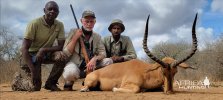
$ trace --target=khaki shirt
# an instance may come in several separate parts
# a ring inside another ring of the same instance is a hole
[[[123,36],[122,34],[118,42],[116,44],[113,37],[112,36],[108,36],[104,38],[103,42],[105,46],[107,55],[107,57],[117,56],[121,56],[124,57],[124,61],[126,61],[137,58],[137,56],[131,40],[128,36]]]
[[[32,43],[30,49],[29,47],[29,52],[36,52],[42,47],[52,47],[53,44],[56,39],[59,40],[63,40],[65,39],[65,35],[63,23],[57,20],[55,20],[53,25],[50,27],[45,21],[44,17],[42,16],[30,22],[27,27],[24,36],[25,40],[26,39],[32,40]]]
[[[73,62],[79,66],[84,58],[82,51],[81,54],[80,52],[81,56],[79,56],[80,47],[80,43],[79,40],[76,42],[75,49],[74,53],[72,54],[68,51],[66,47],[71,40],[72,37],[75,33],[76,35],[76,29],[72,29],[69,34],[65,42],[63,51],[69,58],[70,56],[70,61]],[[91,43],[93,43],[93,54],[96,56],[97,56],[98,60],[100,61],[106,57],[106,53],[105,48],[102,42],[101,37],[100,35],[94,32],[93,33],[90,38],[89,41],[90,45],[92,45]],[[84,35],[83,36],[84,38]]]

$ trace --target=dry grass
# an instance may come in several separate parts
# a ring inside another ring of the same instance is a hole
[[[0,83],[2,83],[11,82],[13,78],[15,72],[18,71],[19,67],[17,63],[14,61],[6,61],[8,62],[2,61],[0,65]]]
[[[13,81],[13,77],[15,73],[15,72],[19,71],[20,66],[19,65],[16,61],[8,61],[6,62],[1,62],[0,67],[0,84],[3,83],[11,83],[12,79]],[[50,64],[48,65],[42,65],[42,80],[44,83],[47,79],[49,75],[52,68],[52,65]],[[63,79],[61,78],[60,77],[59,82],[63,82]]]

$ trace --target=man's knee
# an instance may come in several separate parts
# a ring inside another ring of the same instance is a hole
[[[80,75],[79,77],[80,71],[77,65],[72,62],[68,62],[65,67],[64,69],[63,76],[65,80],[70,81],[74,81],[80,77]]]
[[[108,65],[113,64],[113,60],[110,58],[105,58],[100,62],[100,66],[104,66],[103,67]]]
[[[66,62],[68,60],[68,56],[62,51],[57,51],[52,54],[52,58],[51,59],[56,62]]]

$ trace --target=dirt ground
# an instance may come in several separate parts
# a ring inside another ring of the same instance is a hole
[[[223,100],[223,87],[211,87],[207,89],[194,89],[190,90],[186,89],[179,89],[179,88],[175,86],[175,92],[176,93],[167,95],[162,92],[146,92],[134,94],[132,93],[115,93],[111,91],[99,91],[83,92],[79,92],[79,90],[81,86],[81,80],[77,81],[79,82],[76,82],[73,88],[76,90],[72,91],[67,91],[53,92],[46,90],[42,87],[41,91],[35,92],[16,91],[12,91],[11,88],[10,84],[0,84],[0,100],[41,100],[39,99],[48,100]],[[63,84],[58,85],[62,88]]]

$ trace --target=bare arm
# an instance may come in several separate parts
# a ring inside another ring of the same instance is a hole
[[[77,30],[75,35],[72,36],[71,40],[65,48],[67,48],[67,49],[72,55],[74,52],[75,46],[78,40],[82,34],[82,30],[78,29],[80,30]]]
[[[30,47],[32,43],[32,40],[27,39],[23,39],[22,48],[22,58],[23,58],[25,62],[28,66],[31,72],[31,76],[33,76],[34,70],[34,66],[32,62],[31,56],[29,55],[29,51],[28,50]]]
[[[88,70],[93,71],[96,66],[96,62],[99,61],[103,60],[106,56],[106,53],[105,48],[100,36],[99,37],[98,39],[97,42],[98,40],[97,45],[97,52],[96,50],[97,54],[95,54],[95,56],[89,61],[90,62],[86,64],[88,65],[86,65],[88,69]]]
[[[120,56],[113,56],[110,58],[114,61],[113,62],[117,63],[118,62],[124,62],[124,57]]]
[[[43,60],[44,54],[50,52],[61,51],[63,47],[65,40],[58,40],[58,46],[48,47],[47,48],[45,47],[39,49],[39,52],[38,50],[36,57],[38,62],[39,60],[41,62]]]

